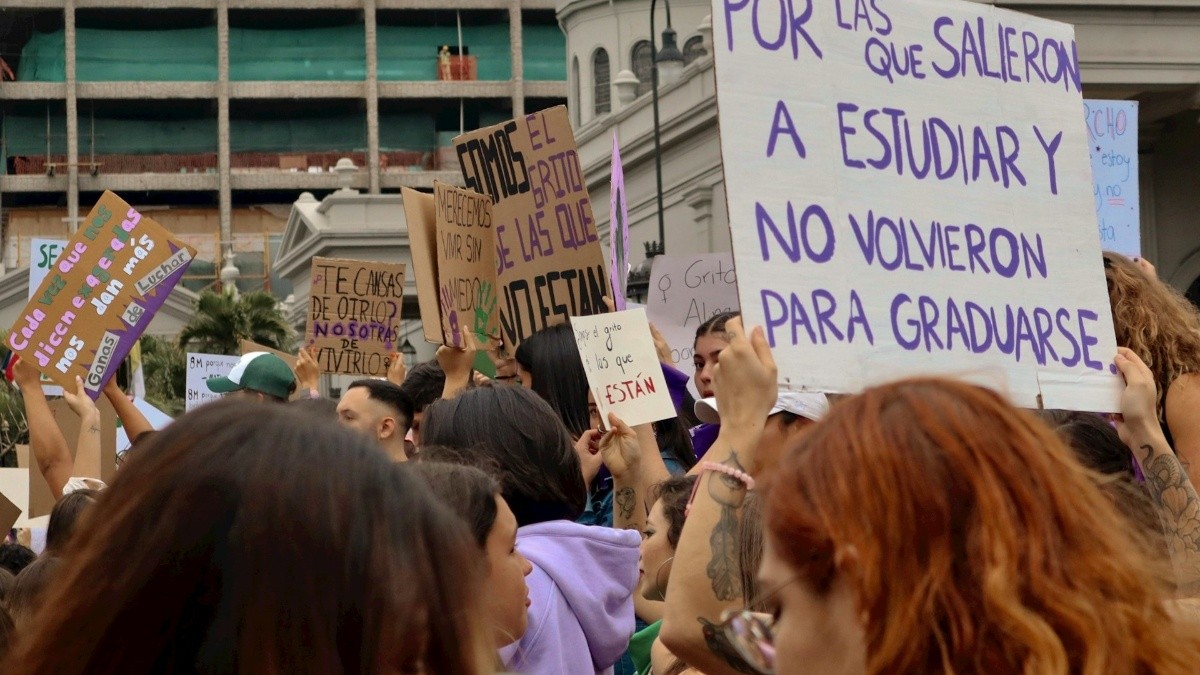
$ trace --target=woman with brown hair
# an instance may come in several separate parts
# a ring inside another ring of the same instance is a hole
[[[1031,415],[1011,407],[996,393],[963,383],[934,379],[914,379],[874,388],[841,403],[772,470],[766,504],[767,543],[759,582],[778,599],[774,627],[740,625],[739,651],[760,667],[773,661],[776,673],[1124,673],[1189,674],[1200,668],[1200,630],[1168,615],[1169,575],[1136,546],[1131,524],[1122,518],[1055,434]]]
[[[48,675],[172,672],[293,674],[358,673],[491,673],[491,637],[480,624],[481,559],[463,523],[431,495],[423,482],[393,464],[369,440],[326,420],[312,420],[285,406],[239,400],[214,402],[184,417],[154,436],[122,469],[94,506],[87,529],[76,534],[70,556],[5,673]]]
[[[1193,484],[1200,484],[1200,354],[1200,311],[1175,289],[1157,278],[1142,265],[1119,254],[1105,251],[1103,257],[1117,344],[1130,349],[1149,367],[1155,378],[1158,401],[1158,419],[1168,441],[1182,461]]]

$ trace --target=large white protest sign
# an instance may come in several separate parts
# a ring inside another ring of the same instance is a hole
[[[918,374],[956,375],[1003,390],[1019,405],[1115,411],[1120,383],[1111,364],[1116,348],[1096,232],[1085,128],[1078,123],[1082,102],[1078,54],[1071,26],[975,3],[934,0],[761,4],[737,0],[714,0],[714,38],[722,151],[742,310],[749,324],[764,326],[786,388],[852,393],[872,383]]]
[[[1086,122],[1093,181],[1093,193],[1102,248],[1131,256],[1140,256],[1140,221],[1138,153],[1138,101],[1092,100],[1085,100]]]
[[[629,426],[653,422],[672,417],[676,414],[653,342],[645,309],[632,310],[582,317],[570,317],[571,324],[593,397],[606,426],[609,412],[613,412]]]
[[[212,392],[206,385],[207,380],[214,377],[226,376],[239,361],[239,356],[216,355],[197,353],[188,353],[185,386],[186,393],[185,400],[185,410],[189,411],[208,402],[221,398],[221,394]]]
[[[649,319],[661,333],[671,348],[672,362],[679,369],[690,376],[694,375],[693,352],[696,329],[713,316],[739,309],[737,278],[730,252],[690,255],[659,255],[653,259],[646,309]]]

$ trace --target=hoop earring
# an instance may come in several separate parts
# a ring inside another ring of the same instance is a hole
[[[673,555],[661,563],[660,565],[656,570],[654,577],[655,585],[655,589],[659,591],[658,594],[660,600],[665,600],[666,583],[660,583],[659,578],[659,574],[663,568],[672,562],[675,556]]]

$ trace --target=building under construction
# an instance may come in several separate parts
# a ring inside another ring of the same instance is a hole
[[[303,190],[321,195],[345,182],[367,193],[397,192],[401,187],[432,188],[433,181],[462,182],[456,158],[446,150],[457,133],[565,101],[567,96],[565,40],[555,18],[553,0],[6,0],[0,14],[0,220],[4,269],[10,271],[28,265],[30,237],[65,237],[105,189],[112,189],[198,248],[186,285],[195,291],[219,283],[218,273],[233,257],[242,290],[265,287],[286,295],[272,279],[272,258],[293,201]],[[333,171],[340,158],[350,158],[356,167]]]

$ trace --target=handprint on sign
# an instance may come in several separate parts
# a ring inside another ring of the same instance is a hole
[[[493,284],[485,281],[479,281],[479,291],[475,306],[475,314],[474,331],[482,345],[490,338],[488,327],[492,316],[496,308],[496,298]]]
[[[454,347],[460,347],[461,337],[457,311],[454,310],[453,295],[452,288],[448,285],[442,285],[440,296],[442,313],[445,318],[446,324],[444,337],[447,341],[448,345]]]

